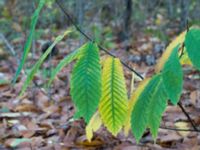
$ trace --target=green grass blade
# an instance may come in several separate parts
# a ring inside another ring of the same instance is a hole
[[[68,55],[63,59],[62,59],[53,71],[50,79],[48,83],[48,86],[50,86],[50,85],[54,79],[55,77],[63,68],[64,67],[74,60],[75,59],[77,59],[80,53],[80,49],[78,49]]]
[[[64,34],[58,36],[58,38],[57,36],[55,40],[51,45],[40,58],[33,67],[28,75],[26,80],[23,86],[20,94],[21,97],[27,88],[29,84],[32,80],[35,74],[46,58],[50,53],[54,46],[59,42],[70,32],[72,31],[68,30],[64,32]]]
[[[31,48],[31,44],[34,36],[35,30],[35,29],[39,15],[40,12],[44,5],[46,1],[47,0],[40,0],[38,7],[35,11],[32,17],[31,22],[31,27],[30,27],[31,29],[27,40],[24,47],[24,51],[19,65],[17,70],[13,79],[13,83],[15,83],[23,67],[28,54]]]

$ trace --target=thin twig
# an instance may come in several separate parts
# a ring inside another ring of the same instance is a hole
[[[181,50],[179,57],[180,60],[181,58],[184,54],[184,50],[185,44],[183,43],[180,48],[180,52]]]
[[[57,1],[59,0],[55,0],[56,3],[64,14],[67,19],[71,22],[78,32],[79,31],[87,40],[88,38],[88,40],[93,42],[94,40],[90,37],[84,32],[83,31],[74,21],[72,18],[64,8],[63,5],[62,5]],[[197,129],[194,124],[188,113],[187,113],[181,103],[178,103],[178,105],[186,116],[190,122],[194,129],[195,130],[189,129],[189,131],[197,132],[200,132],[200,130]],[[131,71],[133,72],[139,77],[143,80],[144,78],[142,75],[135,70],[131,68],[131,67],[121,60],[120,60],[123,65]],[[99,48],[109,55],[115,58],[116,56],[111,53],[100,45],[98,45]],[[182,130],[186,131],[186,129],[181,129],[162,127],[163,129],[167,129],[179,131]]]
[[[76,29],[78,31],[87,39],[90,41],[94,42],[94,40],[84,32],[83,31],[74,21],[71,16],[67,13],[63,6],[57,1],[59,0],[56,0],[56,3],[62,11],[67,18],[73,25]],[[139,73],[135,70],[131,68],[131,67],[121,60],[120,60],[123,65],[127,68],[133,72],[142,79],[144,79],[144,77]],[[98,44],[99,49],[103,51],[109,55],[115,58],[116,56],[111,53],[103,47],[102,46]]]
[[[200,131],[199,131],[192,129],[184,129],[174,128],[170,127],[160,126],[160,129],[165,129],[175,131],[179,131],[192,132],[200,132]]]
[[[199,131],[196,126],[195,124],[188,113],[186,111],[182,105],[180,101],[179,100],[178,105],[181,109],[182,111],[185,115],[191,124],[194,129],[194,130]]]
[[[188,33],[189,31],[189,22],[187,18],[186,23],[186,29]]]

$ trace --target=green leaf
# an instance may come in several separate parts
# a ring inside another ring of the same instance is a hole
[[[86,135],[88,141],[91,142],[91,140],[93,137],[93,132],[95,132],[101,127],[102,123],[102,121],[100,117],[98,112],[96,112],[91,119],[85,129]]]
[[[148,125],[152,134],[152,135],[154,139],[155,140],[157,136],[163,112],[164,112],[167,106],[167,96],[163,83],[162,77],[161,76],[157,76],[155,80],[159,80],[157,82],[156,88],[155,86],[153,90],[154,92],[154,94],[152,94],[152,99],[148,107],[149,107],[148,112]]]
[[[31,29],[27,40],[24,47],[24,51],[19,65],[16,72],[14,77],[13,79],[13,83],[15,83],[24,65],[26,59],[31,48],[32,41],[34,37],[35,29],[39,15],[40,12],[44,5],[46,1],[47,0],[40,0],[38,7],[35,11],[31,19],[31,27],[30,27]]]
[[[67,34],[71,32],[70,30],[66,30],[64,33],[64,34],[58,36],[58,38],[57,36],[55,40],[45,52],[36,63],[31,70],[26,79],[24,84],[23,85],[20,95],[21,96],[23,95],[28,86],[32,80],[35,74],[38,70],[39,68],[42,64],[46,58],[50,53],[54,46],[64,38]]]
[[[135,97],[135,102],[136,100],[131,116],[131,128],[137,142],[140,140],[144,132],[147,127],[150,127],[152,133],[154,138],[156,138],[157,134],[158,127],[159,127],[162,114],[166,106],[167,98],[163,88],[162,79],[160,75],[156,75],[149,81],[148,81],[140,95]]]
[[[184,31],[180,34],[178,35],[180,36],[178,36],[169,44],[159,60],[158,61],[158,62],[155,68],[156,72],[160,72],[160,70],[162,70],[164,65],[169,58],[174,48],[178,45],[182,44],[184,42],[186,33],[188,31]]]
[[[190,29],[186,36],[185,43],[186,49],[188,53],[188,55],[193,65],[199,70],[200,70],[200,29],[198,29],[192,28],[194,29]]]
[[[31,139],[25,138],[15,138],[17,139],[13,139],[13,140],[10,144],[10,146],[14,148],[21,144],[21,143],[26,142],[31,142]]]
[[[99,51],[97,45],[91,42],[90,42],[81,47],[81,56],[80,58],[73,69],[72,74],[70,85],[71,90],[70,91],[72,98],[72,99],[75,104],[77,113],[74,115],[77,117],[83,117],[87,123],[88,123],[92,116],[96,110],[100,99],[101,93],[101,69]]]
[[[126,87],[123,71],[122,64],[121,64],[119,59],[110,57],[105,60],[103,68],[102,85],[102,95],[100,103],[99,108],[100,115],[104,124],[107,128],[113,135],[117,135],[117,134],[125,123],[128,109],[128,101]]]
[[[164,67],[162,73],[163,81],[168,97],[171,101],[173,104],[177,104],[178,100],[179,101],[183,85],[183,74],[181,66],[178,55],[179,46],[176,46],[171,54],[169,58],[164,65]]]
[[[138,86],[138,88],[131,93],[131,97],[129,101],[128,102],[128,111],[126,120],[125,124],[124,129],[125,136],[128,136],[129,131],[131,128],[131,117],[132,111],[138,98],[143,91],[146,86],[149,82],[151,78],[147,78],[143,80],[143,82],[142,80]]]
[[[52,72],[51,78],[50,79],[48,83],[48,87],[54,79],[55,77],[63,68],[64,67],[70,63],[74,60],[78,58],[80,54],[80,51],[82,50],[78,49],[68,55],[63,59],[62,59],[56,67]]]

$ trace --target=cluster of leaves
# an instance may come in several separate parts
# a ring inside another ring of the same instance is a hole
[[[181,64],[193,64],[195,68],[200,69],[200,28],[192,28],[187,32],[183,32],[169,45],[158,63],[156,67],[156,74],[150,78],[144,80],[132,94],[130,100],[128,100],[126,87],[122,64],[118,58],[109,57],[101,62],[100,59],[99,50],[97,44],[93,42],[89,42],[65,57],[57,66],[53,71],[49,84],[53,81],[54,78],[61,69],[73,61],[76,61],[72,73],[70,83],[70,91],[72,99],[75,105],[76,111],[75,118],[83,117],[87,124],[86,133],[89,141],[91,140],[93,132],[99,129],[102,124],[115,136],[124,128],[126,134],[131,129],[138,143],[146,128],[150,128],[153,138],[156,139],[162,116],[162,115],[166,108],[168,99],[175,105],[179,102],[183,84],[183,73]],[[33,67],[24,84],[21,94],[23,94],[35,74],[52,49],[69,31],[67,31],[62,35],[58,36],[52,44]],[[21,70],[27,55],[27,49],[30,50],[30,40],[28,40],[25,49],[22,61],[15,76],[15,80]]]

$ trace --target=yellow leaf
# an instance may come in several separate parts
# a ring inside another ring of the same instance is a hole
[[[175,125],[178,129],[188,129],[188,123],[187,122],[179,121],[180,122],[176,122]],[[191,132],[185,131],[177,131],[179,134],[180,135],[184,137],[185,137]]]
[[[158,26],[163,24],[164,22],[164,18],[161,14],[157,14],[155,21],[155,24]]]
[[[128,105],[128,101],[126,87],[125,80],[123,72],[122,64],[121,64],[119,59],[118,58],[114,58],[108,57],[105,61],[104,63],[102,77],[102,95],[99,106],[99,112],[103,123],[110,132],[115,136],[116,136],[121,129],[125,122],[127,115]]]
[[[181,66],[182,65],[188,65],[192,66],[192,64],[191,60],[190,60],[188,55],[186,51],[184,49],[184,53],[180,59]]]
[[[126,122],[124,128],[124,132],[125,136],[128,136],[129,131],[131,127],[130,118],[131,120],[131,113],[136,102],[141,93],[149,82],[150,80],[150,78],[148,78],[144,80],[139,84],[138,88],[133,92],[133,93],[128,103],[128,113],[126,118]]]
[[[91,142],[91,140],[93,136],[93,132],[97,131],[101,126],[102,124],[102,122],[98,112],[96,112],[93,116],[89,122],[89,123],[86,127],[86,136],[89,142]]]
[[[156,72],[162,71],[161,70],[163,67],[165,63],[168,59],[171,54],[171,53],[175,47],[179,44],[183,43],[185,39],[186,31],[183,32],[170,43],[161,57],[158,62],[156,66],[156,70],[155,68]]]

